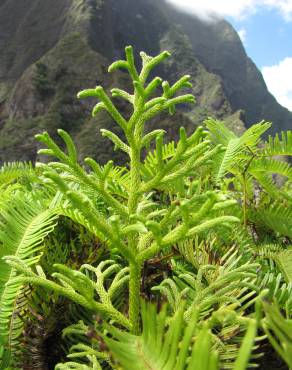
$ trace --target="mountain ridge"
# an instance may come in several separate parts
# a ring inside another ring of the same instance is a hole
[[[157,73],[172,82],[183,74],[191,74],[193,84],[192,93],[197,97],[197,104],[191,107],[181,106],[176,116],[163,115],[151,123],[166,129],[169,138],[176,138],[179,126],[184,125],[190,131],[208,116],[226,120],[229,126],[238,132],[262,119],[275,121],[272,133],[292,127],[292,113],[280,106],[268,91],[261,75],[247,55],[235,30],[225,21],[206,23],[195,17],[179,12],[163,1],[145,0],[49,0],[0,0],[0,162],[15,160],[38,160],[36,153],[38,146],[32,136],[45,129],[54,135],[57,128],[61,127],[69,131],[78,145],[80,159],[90,154],[103,163],[111,157],[112,146],[96,132],[103,127],[113,128],[113,121],[104,113],[93,119],[90,115],[91,102],[80,102],[75,97],[79,90],[101,84],[108,90],[115,86],[130,88],[129,81],[125,73],[107,74],[107,67],[114,59],[123,58],[124,46],[133,44],[137,57],[141,49],[153,56],[166,48],[173,54]],[[118,100],[117,104],[126,117],[129,112],[129,107]],[[121,161],[121,157],[116,152],[115,159]]]

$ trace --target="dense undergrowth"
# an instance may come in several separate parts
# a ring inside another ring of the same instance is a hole
[[[265,141],[261,138],[271,125],[268,121],[255,124],[238,137],[221,122],[209,118],[189,136],[181,127],[178,142],[163,143],[164,131],[159,129],[149,132],[145,123],[165,110],[174,115],[176,105],[195,102],[191,94],[179,95],[180,90],[190,87],[189,76],[184,76],[172,86],[157,77],[149,79],[153,69],[169,55],[166,51],[153,58],[141,52],[142,68],[139,73],[135,66],[132,48],[126,47],[126,60],[114,62],[109,68],[109,72],[121,69],[128,71],[133,82],[133,93],[128,93],[117,88],[110,91],[113,99],[124,99],[133,107],[131,116],[127,121],[117,110],[112,99],[100,86],[79,93],[79,98],[93,97],[99,100],[93,109],[94,116],[105,109],[123,131],[123,138],[105,129],[101,130],[128,159],[127,166],[115,166],[111,160],[104,167],[88,157],[83,165],[78,163],[76,149],[69,135],[63,130],[57,131],[65,146],[65,151],[46,132],[35,137],[46,146],[39,153],[52,157],[53,161],[46,164],[7,163],[0,171],[0,369],[68,369],[183,370],[243,369],[277,363],[278,368],[292,368],[292,245],[292,171],[287,157],[292,155],[292,134],[289,130]]]

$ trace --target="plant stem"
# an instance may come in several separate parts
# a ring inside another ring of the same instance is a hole
[[[131,185],[129,197],[128,202],[128,209],[129,215],[130,215],[136,212],[137,207],[138,203],[138,199],[140,183],[140,152],[139,150],[135,148],[131,148],[131,167],[130,171],[131,181]]]
[[[243,178],[243,216],[244,226],[246,230],[247,224],[247,193],[246,178],[245,173],[244,171]]]
[[[129,317],[132,328],[132,333],[136,335],[140,334],[140,319],[139,315],[140,313],[140,292],[141,270],[141,265],[136,262],[134,263],[130,263],[130,269],[129,292]]]
[[[246,230],[247,224],[247,203],[248,199],[247,188],[247,177],[246,175],[250,165],[255,157],[255,153],[247,146],[247,148],[251,154],[251,156],[243,172],[243,193],[244,191],[243,198],[243,208],[244,226]]]
[[[129,317],[132,327],[132,333],[138,335],[140,332],[140,292],[141,270],[141,264],[135,260],[130,262],[129,292]],[[133,145],[131,145],[131,184],[129,197],[128,202],[128,209],[129,215],[134,214],[137,209],[139,197],[140,177],[140,150],[136,147],[135,138],[133,141]],[[130,235],[128,241],[129,247],[133,253],[137,253],[137,239],[136,235]]]

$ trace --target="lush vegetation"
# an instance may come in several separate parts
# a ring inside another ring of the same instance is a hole
[[[111,90],[112,99],[101,86],[79,92],[78,98],[94,97],[100,100],[93,109],[94,116],[104,109],[119,126],[123,133],[120,137],[105,128],[100,132],[130,159],[125,167],[115,166],[111,160],[103,167],[91,158],[86,158],[84,165],[78,164],[76,148],[69,135],[63,130],[57,131],[65,147],[54,141],[46,132],[35,137],[46,146],[39,153],[54,158],[50,163],[40,163],[35,167],[25,163],[11,163],[3,166],[0,173],[0,348],[1,369],[157,369],[181,370],[246,369],[275,359],[292,369],[292,251],[291,247],[292,231],[292,171],[287,157],[292,155],[292,134],[289,130],[265,141],[261,138],[271,125],[268,121],[255,124],[238,137],[221,122],[209,118],[189,136],[181,127],[178,142],[163,143],[164,131],[160,129],[148,132],[147,122],[165,110],[174,115],[177,104],[194,103],[192,94],[180,94],[181,89],[190,88],[189,76],[185,76],[172,85],[152,75],[152,70],[170,55],[166,51],[153,58],[141,52],[142,66],[140,73],[136,68],[132,48],[126,47],[126,60],[115,61],[109,68],[109,72],[121,69],[128,71],[133,83],[133,92],[129,93],[117,88]],[[115,106],[114,99],[125,99],[132,107],[132,115],[126,119]]]

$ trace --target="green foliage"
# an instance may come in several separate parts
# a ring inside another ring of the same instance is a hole
[[[258,223],[262,222],[268,228],[273,230],[279,234],[287,237],[292,239],[292,208],[290,204],[286,202],[275,202],[270,205],[264,207],[260,207],[256,211],[254,218],[256,217]]]
[[[14,337],[17,337],[22,328],[22,323],[14,312],[17,304],[18,297],[22,290],[22,284],[14,280],[15,270],[3,260],[3,257],[9,254],[18,258],[24,266],[29,266],[37,263],[41,255],[44,239],[54,228],[57,216],[53,209],[48,208],[48,204],[40,202],[38,195],[32,196],[27,194],[17,193],[12,200],[8,202],[6,209],[2,209],[0,224],[0,238],[1,242],[0,257],[0,339],[1,345],[7,346],[8,350],[5,356],[9,358],[9,353],[13,343]],[[4,358],[4,363],[9,361]]]
[[[121,201],[112,194],[108,186],[108,177],[113,167],[113,162],[108,162],[103,168],[91,158],[85,159],[85,163],[92,169],[93,173],[88,173],[76,162],[77,156],[76,149],[69,135],[63,130],[57,131],[66,145],[67,153],[63,152],[47,133],[37,135],[37,139],[44,143],[49,149],[41,149],[39,153],[57,157],[60,163],[52,162],[43,174],[53,181],[69,202],[84,218],[84,225],[90,225],[90,231],[96,229],[96,233],[102,240],[106,240],[112,248],[116,248],[123,257],[128,261],[130,270],[129,295],[129,316],[133,333],[139,333],[139,303],[138,299],[142,265],[147,260],[179,240],[204,232],[219,225],[238,222],[236,217],[224,215],[213,218],[206,217],[209,210],[222,200],[214,191],[207,194],[201,207],[194,212],[195,196],[188,199],[180,199],[181,203],[180,207],[171,207],[168,212],[155,215],[150,207],[140,209],[139,205],[143,202],[146,194],[159,187],[173,182],[190,174],[219,151],[219,146],[210,150],[208,141],[203,142],[204,131],[200,128],[188,138],[184,129],[180,129],[180,139],[173,157],[165,160],[162,158],[163,133],[160,129],[144,134],[144,124],[165,109],[174,114],[176,104],[194,102],[194,97],[190,94],[175,96],[179,89],[190,86],[190,76],[184,76],[172,86],[156,76],[149,84],[146,81],[152,69],[170,55],[166,51],[153,58],[141,52],[142,62],[142,69],[139,75],[135,67],[132,48],[126,47],[126,60],[113,63],[109,68],[110,73],[119,68],[127,70],[133,80],[134,93],[132,95],[120,89],[112,89],[112,96],[126,99],[133,107],[133,112],[128,121],[121,115],[110,98],[101,86],[78,93],[79,98],[96,97],[101,101],[93,108],[93,116],[101,110],[106,110],[124,132],[126,142],[124,142],[112,132],[108,130],[102,130],[102,134],[110,139],[116,147],[128,154],[130,162],[129,179],[126,199]],[[141,152],[152,140],[156,141],[157,162],[155,168],[156,172],[149,178],[144,179],[142,171]],[[110,214],[104,215],[96,209],[96,197],[101,198],[108,208]],[[161,85],[163,90],[162,96],[151,98],[155,91]],[[83,186],[83,191],[72,189],[75,182]]]
[[[184,316],[185,320],[189,322],[195,310],[198,314],[198,320],[202,326],[208,322],[209,326],[216,325],[216,342],[221,344],[218,349],[220,360],[220,368],[225,369],[234,368],[229,366],[237,357],[239,349],[235,344],[240,336],[243,336],[246,326],[245,310],[255,302],[256,296],[258,289],[254,283],[256,276],[256,271],[259,266],[251,261],[245,260],[238,252],[235,248],[230,248],[227,253],[220,258],[220,264],[216,262],[205,264],[203,259],[196,255],[195,272],[187,271],[186,266],[182,269],[180,265],[174,265],[173,270],[175,273],[174,277],[163,280],[160,285],[151,289],[160,292],[165,296],[174,312],[180,309],[182,302],[186,300]],[[189,244],[180,248],[182,255],[186,257],[195,255],[193,245]],[[235,338],[233,333],[236,333]]]
[[[166,306],[157,315],[155,306],[142,304],[142,313],[143,331],[141,336],[137,336],[122,332],[112,327],[108,329],[113,338],[105,338],[105,341],[115,359],[126,369],[133,370],[138,368],[142,370],[151,369],[162,369],[169,370],[174,369],[181,370],[185,369],[204,370],[212,370],[217,369],[217,361],[218,355],[215,351],[210,353],[212,345],[211,332],[206,325],[200,330],[197,325],[198,316],[198,312],[194,311],[192,318],[186,326],[183,319],[184,307],[183,303],[173,317],[168,317]],[[193,335],[197,335],[194,344],[192,341]],[[190,359],[186,367],[188,357]]]
[[[292,252],[291,250],[285,251],[287,250],[283,251],[276,256],[276,260],[285,277],[285,279],[287,282],[288,283],[292,283]]]
[[[266,315],[265,319],[263,321],[263,327],[271,343],[280,356],[281,356],[290,368],[292,367],[292,359],[291,355],[292,345],[292,339],[291,334],[292,324],[291,320],[284,318],[276,305],[272,305],[264,304],[264,308]]]
[[[213,167],[216,171],[213,174],[215,183],[218,184],[227,172],[233,172],[232,170],[235,166],[239,166],[237,161],[243,162],[246,156],[256,148],[261,136],[272,124],[264,122],[251,126],[241,137],[237,137],[234,133],[227,129],[222,122],[209,119],[206,121],[206,125],[209,131],[209,136],[213,143],[224,145],[225,148],[223,152],[217,155],[213,163]]]
[[[12,283],[16,284],[28,282],[32,282],[36,285],[53,290],[57,293],[68,298],[82,306],[96,313],[104,314],[126,328],[132,328],[129,320],[116,309],[112,304],[112,300],[119,291],[122,285],[126,283],[129,279],[128,272],[128,267],[120,270],[118,265],[111,260],[102,261],[96,268],[90,265],[82,265],[79,271],[73,270],[65,265],[57,264],[54,267],[58,270],[51,275],[59,282],[53,282],[48,280],[41,266],[37,266],[36,273],[35,273],[17,257],[5,257],[10,265],[23,273],[23,275],[12,279]],[[104,286],[104,280],[116,271],[118,271],[113,280],[111,285],[107,290]],[[88,275],[88,272],[93,274],[92,280]],[[97,294],[100,297],[98,302],[96,298]]]
[[[45,64],[41,62],[37,62],[35,66],[36,66],[36,68],[35,75],[33,80],[33,84],[36,90],[41,96],[45,96],[53,92],[54,92],[54,90],[48,76],[48,68]]]
[[[269,136],[268,142],[266,142],[263,150],[263,154],[270,156],[278,155],[282,155],[291,156],[292,154],[291,147],[292,149],[292,134],[291,130],[286,132],[281,132],[281,135],[277,134],[273,137]]]
[[[21,179],[23,177],[27,177],[33,174],[32,167],[33,166],[29,163],[17,162],[10,162],[12,163],[7,163],[3,165],[0,169],[0,189],[2,190],[9,185],[14,182]]]
[[[121,136],[107,128],[101,128],[101,134],[128,158],[128,166],[120,167],[110,161],[103,165],[88,157],[80,165],[76,148],[67,131],[59,129],[58,133],[66,150],[46,132],[35,137],[46,146],[38,153],[55,158],[50,163],[38,165],[36,170],[24,164],[8,164],[0,172],[0,205],[1,209],[0,240],[0,254],[4,261],[0,263],[0,315],[2,368],[16,366],[35,349],[29,333],[35,333],[34,326],[49,329],[37,319],[47,314],[55,330],[59,302],[69,306],[63,337],[59,339],[69,361],[56,364],[56,369],[223,369],[241,370],[257,366],[258,357],[262,356],[261,343],[267,337],[258,335],[258,328],[265,331],[272,344],[289,365],[289,339],[286,334],[292,312],[291,286],[291,165],[277,156],[291,156],[291,131],[263,142],[261,136],[272,125],[264,121],[252,126],[238,137],[221,122],[209,118],[190,135],[181,127],[178,142],[164,143],[164,129],[147,130],[148,121],[165,111],[173,115],[178,104],[194,103],[192,94],[180,95],[181,89],[191,88],[190,76],[184,76],[172,85],[158,77],[153,77],[153,68],[170,56],[166,51],[153,58],[141,52],[142,65],[139,72],[136,67],[132,47],[126,47],[126,60],[115,61],[109,68],[109,73],[119,69],[128,73],[132,82],[132,92],[114,88],[109,94],[102,86],[81,91],[77,97],[99,99],[92,112],[93,117],[103,111],[117,123]],[[275,301],[286,316],[285,320],[277,310],[278,323],[273,321],[273,309],[262,300]],[[115,103],[117,98],[125,100],[132,109],[126,119]],[[27,353],[16,350],[21,339],[27,348]],[[65,225],[70,224],[68,237]],[[42,76],[47,70],[40,66]],[[58,221],[58,230],[52,233]]]

